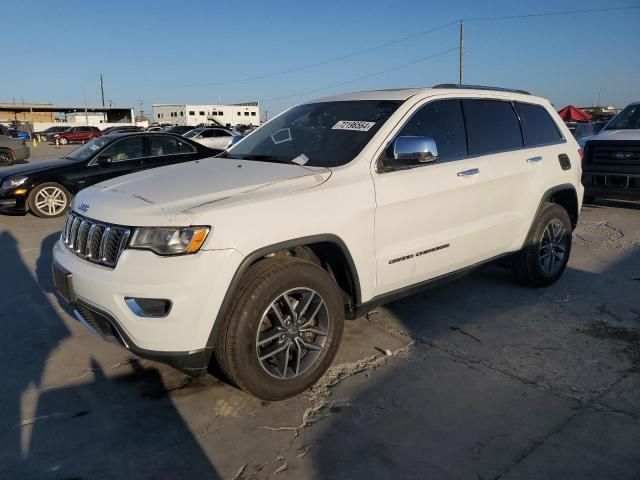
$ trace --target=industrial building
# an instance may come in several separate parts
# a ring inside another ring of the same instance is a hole
[[[201,124],[207,124],[212,123],[230,127],[240,124],[257,126],[260,125],[260,109],[259,102],[242,103],[225,105],[215,104],[153,104],[153,121],[160,124],[185,125],[195,126]]]
[[[7,124],[12,123],[17,123],[32,131],[40,131],[52,126],[77,126],[82,125],[95,126],[101,129],[113,126],[133,125],[135,121],[134,110],[129,107],[96,107],[27,103],[0,103],[0,122]]]

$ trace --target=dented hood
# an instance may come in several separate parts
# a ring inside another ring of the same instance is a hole
[[[109,223],[134,226],[165,225],[184,225],[197,224],[200,216],[212,210],[268,196],[280,195],[315,187],[323,183],[330,177],[331,172],[328,168],[258,161],[236,160],[221,158],[211,158],[148,170],[116,178],[85,189],[78,193],[72,206],[74,210],[91,218]]]

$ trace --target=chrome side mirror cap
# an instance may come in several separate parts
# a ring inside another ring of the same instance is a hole
[[[409,162],[415,162],[416,165],[432,163],[438,161],[438,152],[436,142],[432,137],[420,136],[401,136],[394,141],[393,156],[394,160]]]
[[[386,153],[380,160],[378,164],[378,171],[382,172],[406,169],[432,164],[438,161],[438,152],[436,142],[432,137],[422,136],[402,136],[396,138],[394,142],[387,148]]]

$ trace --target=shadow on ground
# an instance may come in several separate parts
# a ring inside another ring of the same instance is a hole
[[[4,333],[0,351],[1,365],[21,375],[6,376],[0,394],[1,424],[0,478],[184,478],[195,476],[202,478],[218,478],[216,471],[167,395],[167,389],[158,371],[132,360],[128,374],[106,376],[103,368],[93,359],[83,373],[58,385],[44,385],[42,380],[49,361],[64,342],[70,340],[70,331],[44,294],[53,290],[50,271],[52,246],[60,234],[52,234],[44,239],[36,266],[36,280],[22,262],[15,237],[3,231],[0,235],[0,249],[4,260],[0,276],[4,291],[0,307]],[[166,454],[179,445],[179,456]],[[71,385],[82,377],[94,380]]]
[[[389,358],[387,369],[373,370],[353,381],[351,386],[334,386],[328,405],[338,406],[336,411],[324,410],[331,418],[304,436],[302,442],[309,446],[319,478],[376,478],[454,479],[527,478],[640,479],[640,408],[636,401],[640,392],[640,309],[637,302],[640,284],[634,279],[640,272],[640,249],[632,247],[599,274],[570,267],[558,283],[547,289],[528,289],[514,284],[509,273],[496,267],[487,267],[469,277],[443,287],[393,303],[368,316],[368,321],[413,341],[412,347]]]

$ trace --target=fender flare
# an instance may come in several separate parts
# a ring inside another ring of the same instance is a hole
[[[324,243],[328,243],[333,244],[339,248],[347,261],[347,266],[354,284],[354,305],[359,305],[361,302],[361,295],[360,284],[357,270],[349,249],[341,238],[333,234],[318,234],[293,239],[261,247],[245,257],[236,270],[228,287],[215,319],[205,348],[208,353],[208,359],[210,359],[218,332],[222,324],[222,320],[230,305],[234,293],[245,271],[256,261],[272,253],[296,247],[306,246],[311,244]]]

